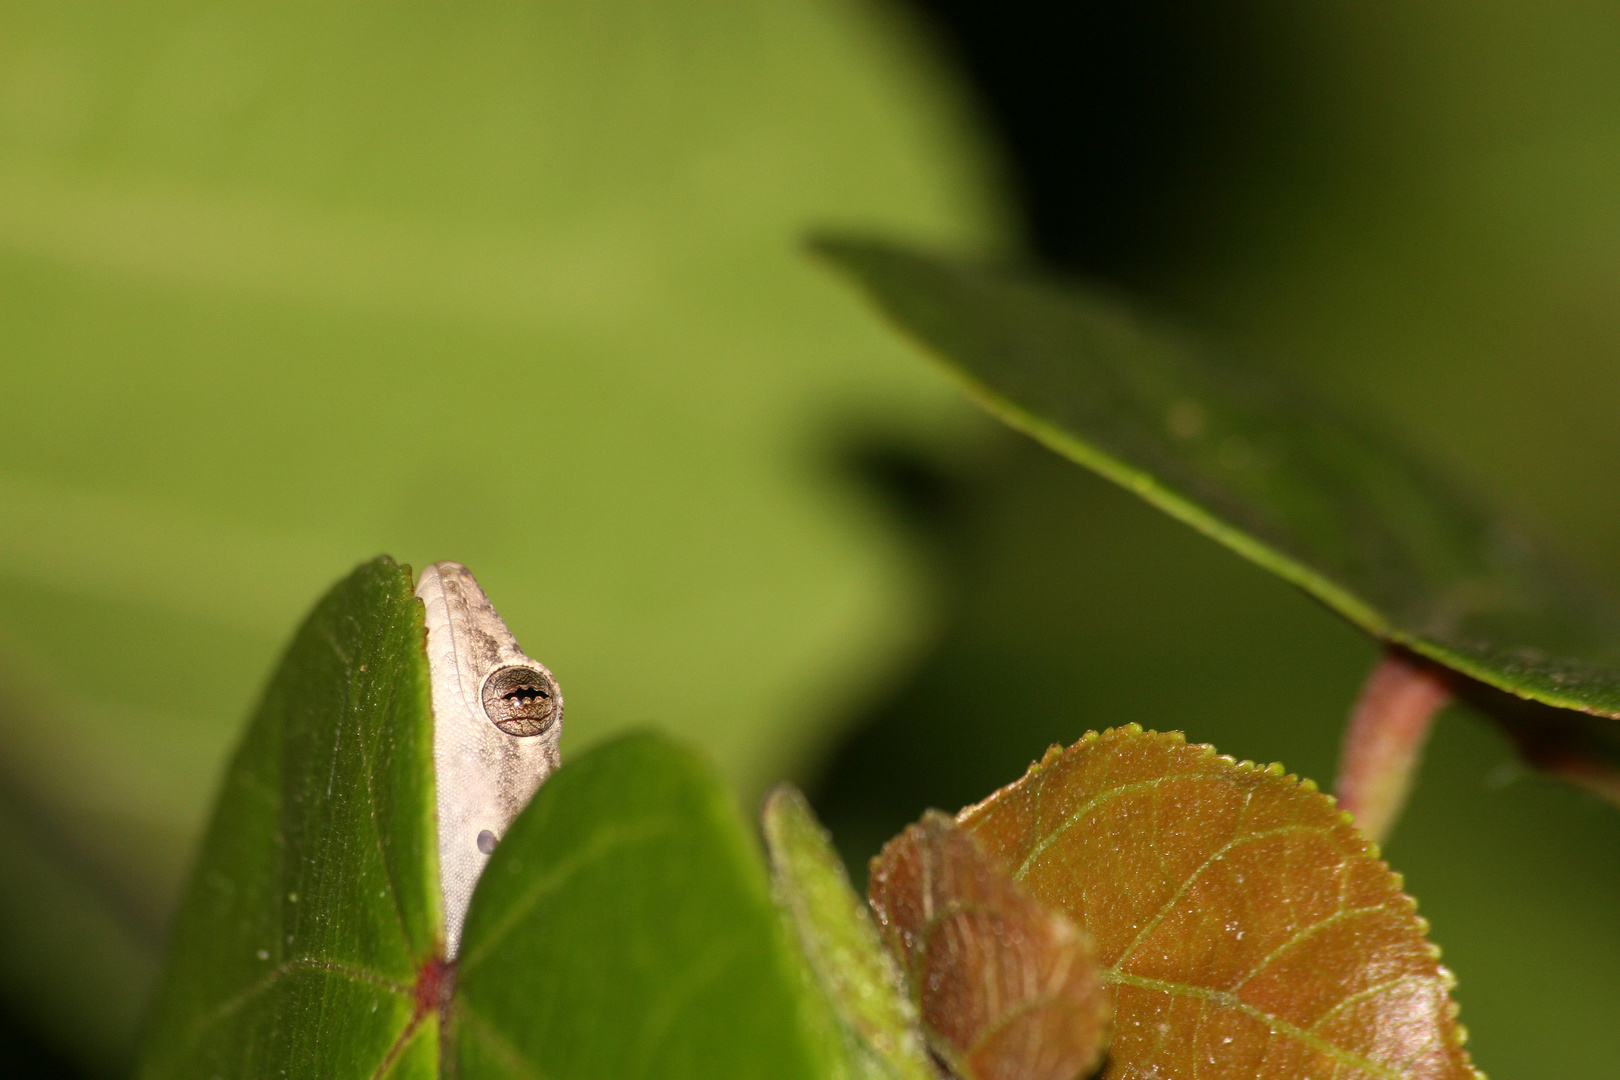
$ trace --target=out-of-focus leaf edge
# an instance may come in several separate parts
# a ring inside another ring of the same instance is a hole
[[[1403,630],[1354,591],[1227,521],[1149,472],[1093,446],[1078,435],[1040,417],[1005,396],[954,361],[942,347],[912,325],[888,288],[881,260],[926,258],[879,242],[820,235],[812,240],[811,248],[854,281],[881,312],[920,346],[971,399],[999,420],[1071,460],[1090,469],[1299,588],[1378,640],[1410,651],[1480,683],[1526,701],[1605,718],[1620,718],[1620,673],[1615,673],[1611,692],[1601,697],[1584,695],[1556,685],[1549,676],[1526,671],[1515,678],[1490,665],[1422,635]],[[1595,741],[1572,731],[1559,742],[1567,753],[1569,744]],[[1488,695],[1460,694],[1495,713]]]
[[[760,817],[773,879],[773,895],[802,954],[813,992],[826,997],[837,1030],[829,1036],[842,1044],[850,1075],[861,1080],[938,1080],[923,1044],[920,1022],[897,964],[884,948],[865,901],[855,894],[830,837],[815,818],[807,800],[797,789],[783,783],[772,790],[764,801]]]

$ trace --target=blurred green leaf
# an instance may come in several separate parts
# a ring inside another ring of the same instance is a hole
[[[1411,649],[1493,688],[1552,707],[1620,717],[1620,618],[1590,585],[1575,578],[1510,523],[1302,389],[1145,322],[1121,304],[1073,284],[924,256],[875,243],[828,241],[823,250],[866,289],[889,315],[940,355],[969,393],[995,415],[1297,585],[1374,636]],[[1543,727],[1555,733],[1557,752],[1614,760],[1620,737],[1610,722],[1538,717],[1512,719],[1519,732]]]
[[[329,592],[297,633],[232,764],[185,899],[141,1054],[141,1078],[317,1076],[334,1079],[378,1077],[389,1059],[398,1075],[436,1070],[438,1028],[417,1005],[419,974],[433,970],[443,937],[436,866],[430,711],[422,613],[409,570],[384,557],[364,565]]]
[[[460,1076],[470,1080],[510,1076],[622,1077],[823,1077],[839,1070],[839,1047],[826,1039],[824,1010],[804,978],[793,943],[771,899],[758,843],[717,774],[695,753],[655,734],[631,734],[589,751],[554,773],[504,837],[480,881],[469,912],[448,1027]]]
[[[69,3],[0,10],[0,329],[7,364],[0,423],[0,661],[43,704],[39,724],[0,716],[0,757],[51,817],[92,838],[86,871],[129,899],[127,923],[161,927],[233,740],[308,597],[374,551],[471,564],[525,644],[560,674],[572,704],[565,754],[652,718],[698,742],[733,782],[761,791],[917,640],[923,595],[911,556],[874,508],[842,489],[831,465],[850,424],[951,432],[964,414],[804,260],[797,239],[816,222],[854,220],[953,242],[992,243],[999,226],[953,91],[896,11],[835,0],[774,0],[722,6],[655,1],[341,7],[251,0]],[[71,1022],[96,1023],[89,1000]]]
[[[904,1080],[939,1080],[922,1042],[918,1016],[897,965],[882,944],[865,902],[853,892],[840,858],[801,792],[785,785],[773,790],[764,803],[762,820],[778,901],[788,914],[814,976],[830,1000],[855,1078]]]

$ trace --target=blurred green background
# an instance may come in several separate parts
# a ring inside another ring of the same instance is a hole
[[[223,755],[296,620],[330,582],[365,556],[468,562],[529,651],[553,666],[570,699],[565,754],[625,726],[657,722],[706,746],[749,800],[782,775],[804,782],[855,867],[924,806],[956,807],[1015,777],[1050,742],[1132,720],[1330,780],[1339,724],[1375,651],[1356,632],[1257,569],[983,420],[800,247],[810,228],[866,229],[956,250],[1022,252],[1113,284],[1377,417],[1620,584],[1620,513],[1607,482],[1620,453],[1620,11],[1596,2],[1119,2],[793,0],[540,3],[0,5],[0,1041],[12,1075],[117,1075]],[[1457,709],[1444,716],[1412,806],[1389,847],[1457,972],[1478,1063],[1494,1077],[1609,1077],[1618,1058],[1620,813],[1523,772],[1495,733]]]

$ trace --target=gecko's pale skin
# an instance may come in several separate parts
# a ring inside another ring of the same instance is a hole
[[[547,667],[525,655],[468,570],[458,563],[440,562],[423,570],[415,592],[425,605],[434,733],[439,861],[448,958],[456,956],[469,900],[487,861],[508,826],[559,762],[558,744],[563,716],[563,695]]]

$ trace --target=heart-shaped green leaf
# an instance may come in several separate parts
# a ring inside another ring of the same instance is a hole
[[[519,1076],[834,1078],[851,1074],[824,995],[816,988],[772,899],[759,846],[715,771],[692,752],[654,735],[627,736],[599,746],[556,772],[503,838],[474,896],[459,961],[445,962],[436,860],[430,707],[422,609],[409,570],[383,557],[362,567],[325,597],[295,637],[233,762],[188,891],[142,1052],[140,1078],[437,1077],[448,1060],[461,1080]]]
[[[821,250],[862,285],[888,315],[946,361],[947,367],[991,413],[1296,584],[1374,636],[1412,650],[1489,687],[1544,705],[1598,715],[1602,720],[1530,714],[1486,700],[1534,759],[1571,772],[1594,761],[1620,761],[1620,729],[1607,718],[1620,717],[1620,614],[1520,532],[1459,489],[1298,387],[1146,322],[1117,302],[1071,283],[984,268],[864,242],[825,242]]]
[[[1055,747],[1021,779],[959,815],[959,822],[1012,868],[1014,876],[1035,896],[1059,907],[1091,934],[1104,979],[1116,992],[1114,1037],[1103,1079],[1194,1076],[1214,1080],[1286,1077],[1290,1080],[1476,1080],[1448,992],[1453,984],[1399,880],[1327,797],[1280,770],[1235,762],[1173,734],[1146,733],[1134,727],[1089,734],[1066,751]]]

